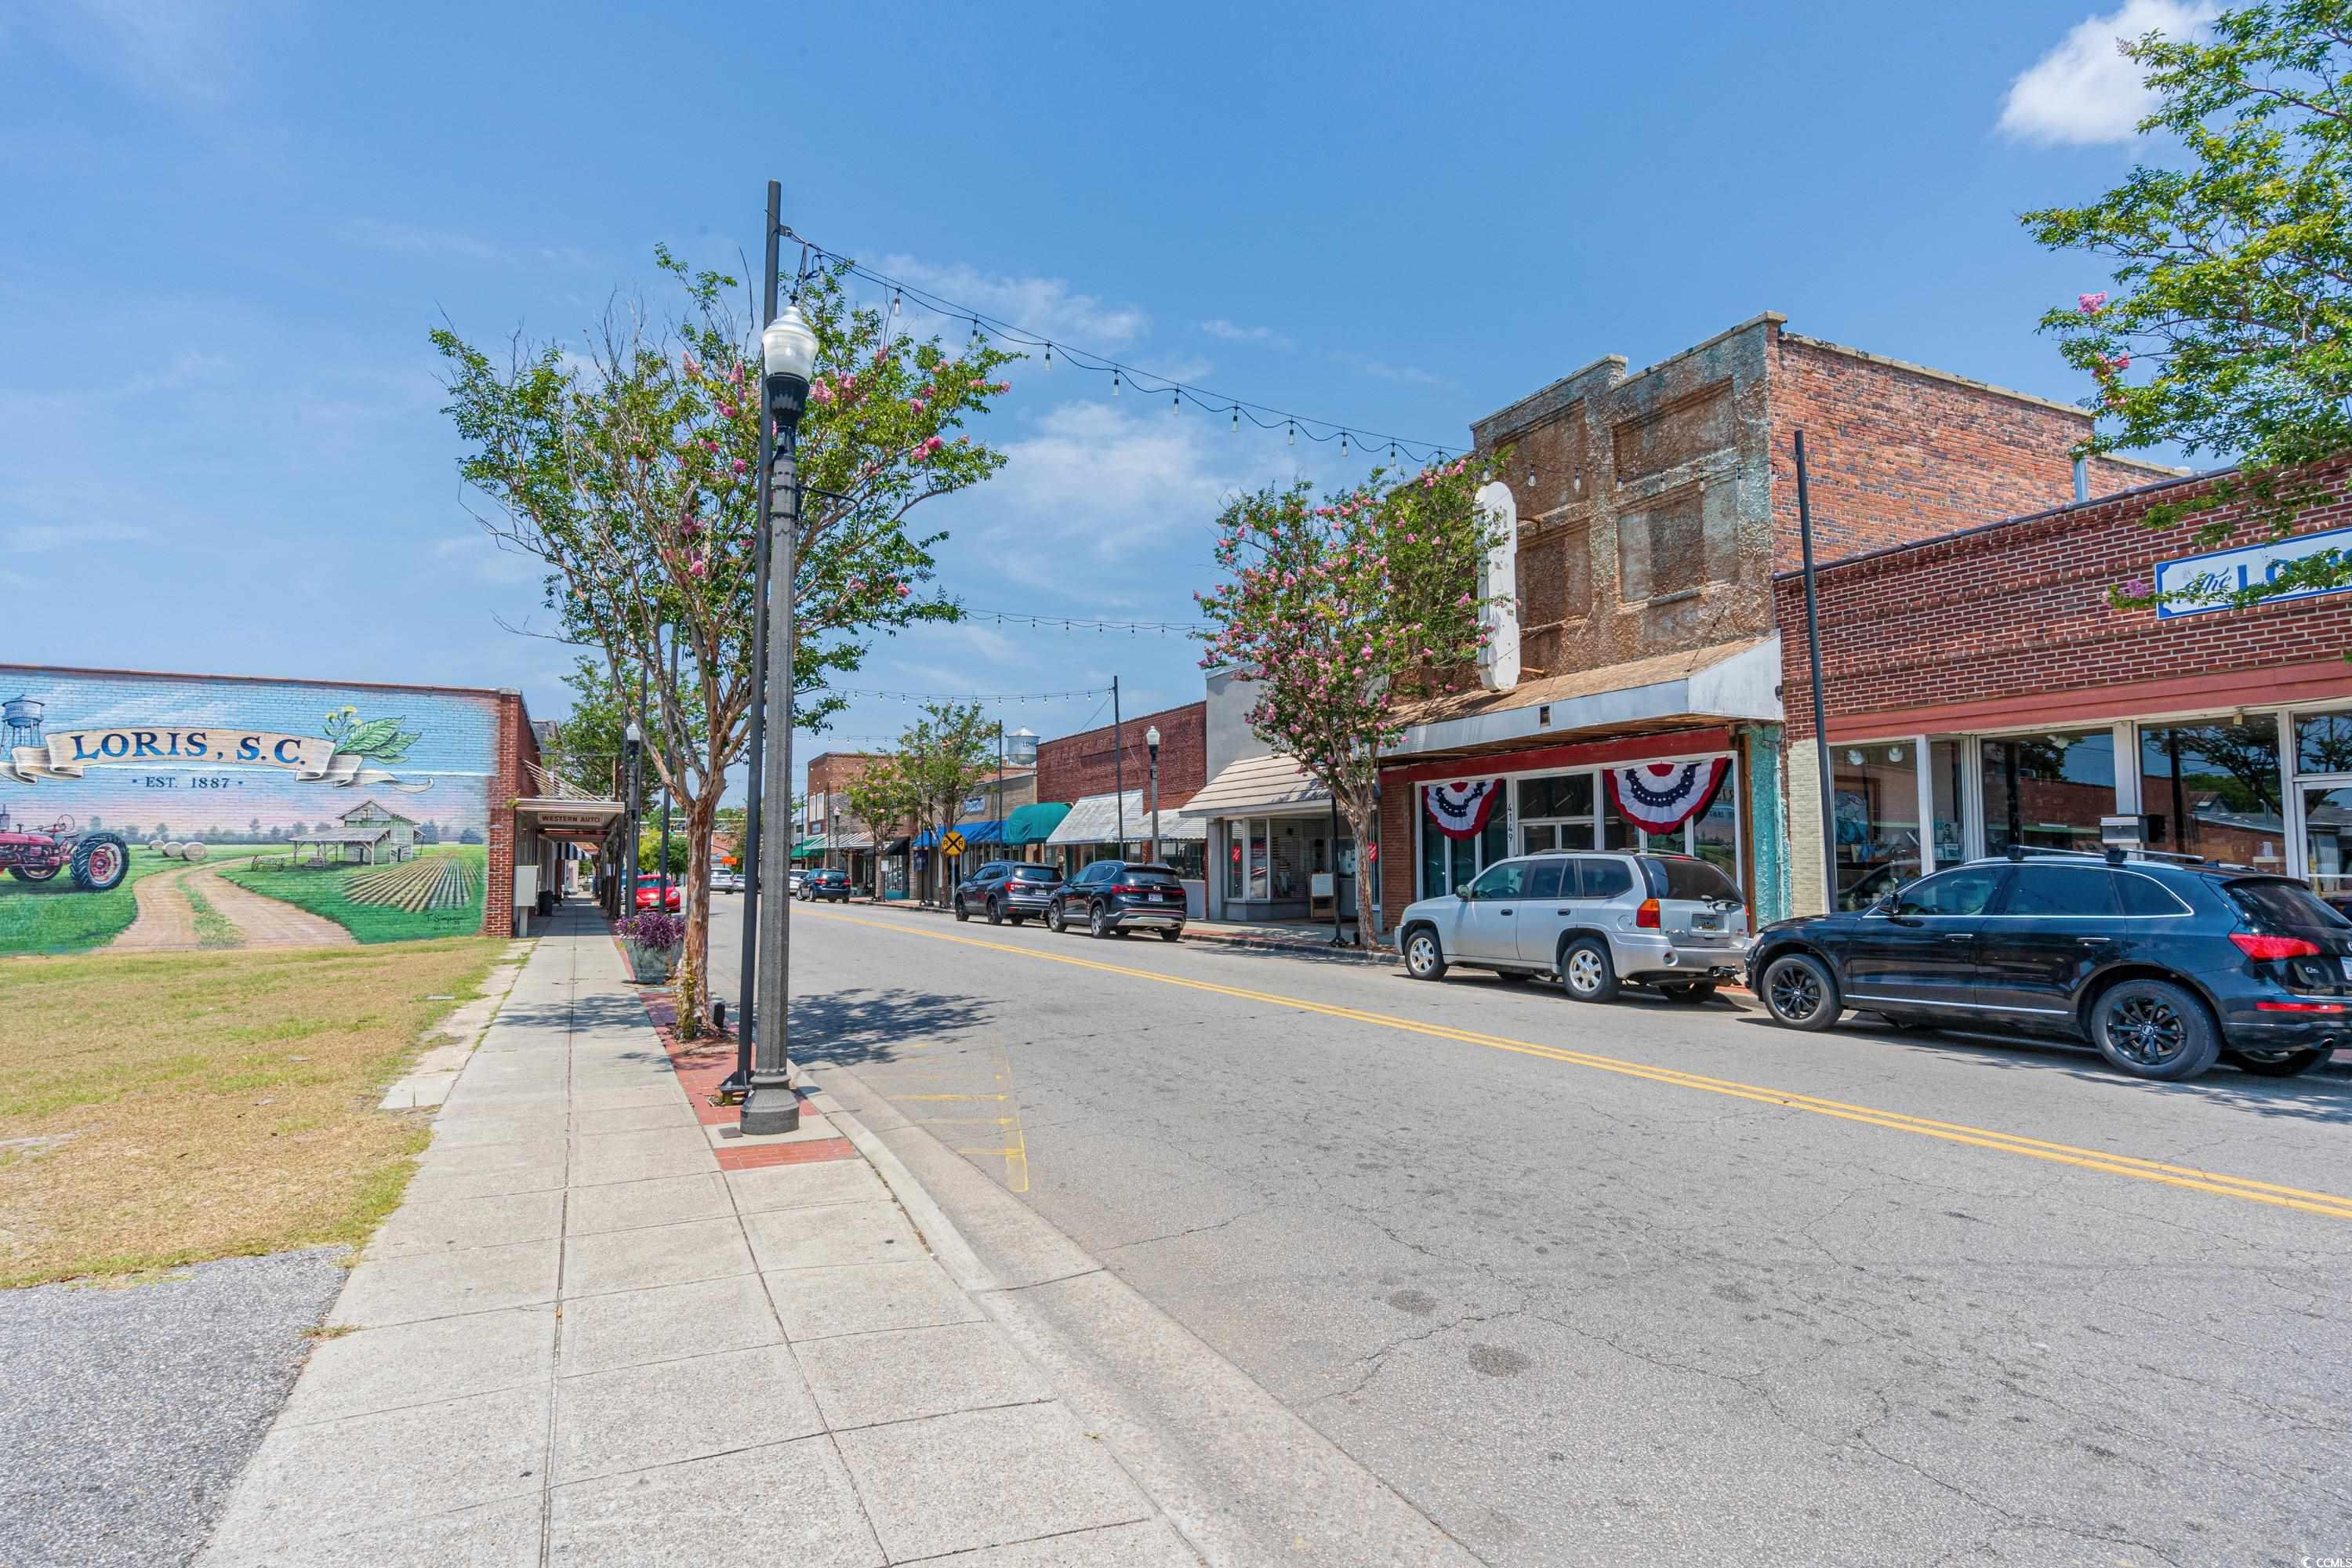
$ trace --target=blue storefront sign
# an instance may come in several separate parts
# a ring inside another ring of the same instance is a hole
[[[2228,595],[2275,578],[2289,563],[2332,552],[2352,552],[2352,527],[2303,535],[2222,551],[2201,553],[2157,563],[2154,586],[2158,595],[2188,593],[2206,596]],[[2224,602],[2158,605],[2158,617],[2168,619],[2232,607]],[[2352,583],[2336,586],[2303,589],[2275,596],[2283,600],[2352,591]]]

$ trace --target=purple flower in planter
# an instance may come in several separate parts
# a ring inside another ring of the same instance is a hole
[[[627,921],[627,934],[643,948],[667,949],[681,942],[685,928],[681,920],[666,912],[656,910],[638,913]]]

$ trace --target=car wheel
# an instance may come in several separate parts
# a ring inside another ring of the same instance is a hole
[[[1181,936],[1181,928],[1164,928],[1160,933],[1163,941],[1170,942],[1178,942]]]
[[[959,895],[953,900],[952,906],[955,919],[960,922],[969,921],[969,913],[962,898]]]
[[[2101,994],[2093,1006],[2092,1031],[2094,1042],[2111,1065],[2134,1076],[2158,1081],[2179,1081],[2193,1078],[2209,1069],[2219,1055],[2219,1031],[2201,1002],[2185,987],[2168,981],[2126,980]]]
[[[1092,908],[1089,912],[1089,933],[1096,939],[1106,939],[1112,935],[1106,910],[1098,905]]]
[[[2300,1050],[2252,1052],[2224,1048],[2221,1058],[2243,1071],[2256,1076],[2284,1078],[2297,1076],[2326,1060],[2332,1053],[2333,1047],[2318,1047]]]
[[[1433,931],[1424,927],[1417,927],[1408,935],[1404,942],[1403,957],[1408,973],[1416,979],[1433,981],[1443,979],[1447,968],[1439,942]]]
[[[1580,1002],[1601,1003],[1612,1000],[1618,994],[1619,984],[1606,943],[1598,938],[1585,937],[1570,940],[1561,949],[1558,969],[1568,994]]]
[[[1001,925],[1003,921],[1003,910],[997,900],[991,898],[986,906],[986,918],[989,924]]]
[[[1066,919],[1063,905],[1057,900],[1050,904],[1046,916],[1046,922],[1050,931],[1058,935],[1066,931]]]
[[[1713,981],[1704,982],[1671,982],[1659,984],[1656,988],[1669,1000],[1683,1005],[1699,1005],[1710,999],[1716,994],[1717,988]]]
[[[1825,1030],[1836,1023],[1843,1009],[1834,978],[1823,962],[1807,953],[1789,953],[1774,961],[1765,972],[1763,988],[1765,1004],[1775,1021],[1788,1026],[1811,1031]]]

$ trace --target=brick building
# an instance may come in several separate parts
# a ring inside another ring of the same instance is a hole
[[[1792,436],[1805,431],[1818,559],[1832,560],[1940,535],[2172,473],[2120,459],[2075,464],[2069,450],[2090,428],[2085,411],[1792,332],[1768,312],[1637,373],[1617,355],[1601,359],[1474,425],[1474,440],[1509,491],[1513,539],[1496,564],[1517,592],[1518,664],[1405,709],[1406,732],[1383,776],[1380,905],[1391,915],[1415,898],[1463,884],[1503,855],[1561,847],[1665,847],[1714,859],[1747,889],[1758,914],[1769,919],[1789,908],[1782,805],[1781,676],[1774,575],[1799,557]]]
[[[2135,581],[2174,586],[2201,571],[2258,580],[2276,551],[2263,529],[2242,526],[2223,551],[2201,551],[2189,525],[2150,531],[2147,508],[2192,494],[2210,479],[2181,479],[1851,558],[1816,573],[1836,818],[1834,850],[1825,853],[1800,574],[1784,572],[1776,582],[1786,700],[1792,893],[1798,910],[1865,904],[1895,881],[2014,843],[2057,847],[2095,847],[2102,816],[2141,816],[2147,847],[2208,856],[2309,878],[2329,891],[2347,887],[2352,861],[2352,593],[2320,594],[2241,609],[2140,610],[2116,607],[2109,590]],[[2333,501],[2305,515],[2289,551],[2352,547],[2347,459],[2317,471]]]
[[[1037,804],[1065,804],[1070,808],[1040,841],[1046,854],[1072,871],[1092,860],[1114,856],[1139,858],[1149,853],[1150,754],[1147,737],[1155,728],[1160,733],[1158,791],[1160,814],[1160,856],[1190,880],[1203,881],[1206,824],[1178,813],[1207,782],[1207,703],[1203,700],[1125,719],[1119,723],[1039,742],[1034,786]]]

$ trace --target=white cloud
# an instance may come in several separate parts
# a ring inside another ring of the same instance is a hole
[[[942,299],[1050,339],[1068,341],[1082,348],[1109,349],[1133,342],[1150,331],[1150,317],[1139,309],[1109,307],[1094,296],[1073,292],[1066,279],[989,275],[963,263],[938,267],[901,254],[886,257],[877,269]],[[913,311],[918,302],[908,300],[905,308]]]
[[[2188,37],[2217,14],[2210,0],[2126,0],[2113,15],[2088,17],[2012,82],[2000,121],[2000,129],[2012,138],[2037,142],[2083,145],[2129,141],[2152,101],[2138,68],[2120,52],[2119,42],[2156,32],[2176,39]]]
[[[75,525],[30,524],[15,526],[0,531],[0,549],[10,554],[28,554],[92,544],[143,541],[152,536],[145,527],[121,524],[86,523]]]
[[[1200,331],[1224,341],[1262,343],[1286,352],[1296,347],[1295,340],[1266,326],[1244,326],[1219,317],[1200,323]]]

